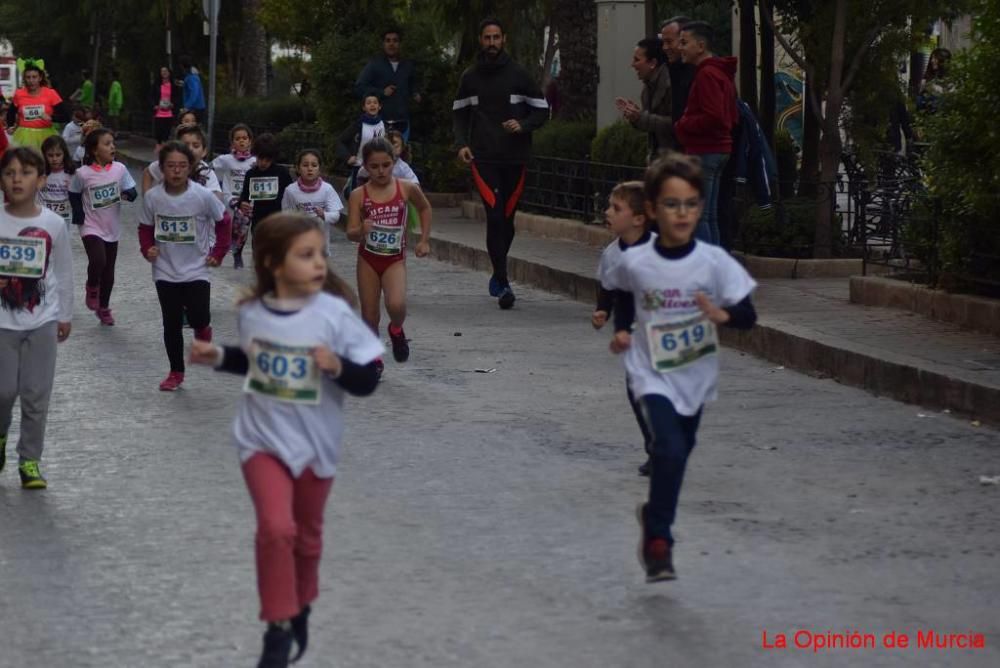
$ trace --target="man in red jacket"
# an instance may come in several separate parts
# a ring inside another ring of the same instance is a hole
[[[718,245],[720,241],[717,212],[721,176],[732,149],[732,131],[738,120],[734,79],[737,68],[737,59],[733,57],[715,57],[711,51],[714,32],[709,24],[701,21],[694,21],[685,24],[681,30],[679,48],[683,62],[694,65],[696,70],[684,113],[674,126],[675,135],[687,154],[698,155],[701,159],[704,175],[706,201],[696,232],[696,239]]]

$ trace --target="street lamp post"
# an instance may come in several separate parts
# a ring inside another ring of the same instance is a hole
[[[217,53],[218,31],[218,17],[220,6],[220,0],[206,0],[210,27],[210,53],[208,115],[207,124],[209,152],[214,151],[214,117],[216,105]]]

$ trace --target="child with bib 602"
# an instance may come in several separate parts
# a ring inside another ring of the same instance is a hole
[[[604,279],[605,288],[628,291],[634,299],[619,299],[611,348],[614,353],[624,353],[630,390],[637,399],[650,436],[651,473],[648,502],[637,508],[641,531],[639,556],[649,582],[676,579],[672,558],[673,538],[671,531],[687,461],[693,448],[704,403],[715,399],[719,368],[717,326],[750,329],[757,317],[749,297],[756,285],[745,269],[722,248],[692,238],[705,202],[704,180],[698,159],[671,154],[653,163],[647,170],[645,180],[647,216],[656,220],[659,235],[656,241],[625,251],[615,268]]]
[[[318,218],[297,213],[279,213],[257,224],[254,234],[256,287],[239,309],[240,346],[222,348],[195,339],[190,360],[245,376],[243,400],[233,426],[233,437],[257,516],[256,557],[262,620],[268,622],[260,668],[287,667],[293,640],[301,657],[307,643],[307,622],[312,602],[317,598],[324,507],[334,479],[344,428],[344,394],[369,395],[378,386],[375,362],[385,349],[352,308],[354,299],[349,287],[327,267],[326,234]]]

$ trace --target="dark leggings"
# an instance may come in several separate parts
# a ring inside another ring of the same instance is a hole
[[[626,379],[626,384],[627,394],[630,404],[644,440],[644,449],[647,455],[652,455],[652,436],[643,416],[641,407],[638,401],[629,387]]]
[[[185,369],[184,360],[183,317],[186,310],[189,323],[195,332],[195,338],[211,341],[210,316],[210,283],[206,281],[197,281],[176,283],[159,280],[155,283],[163,320],[163,338],[172,371],[183,373]]]
[[[487,222],[487,249],[493,269],[493,277],[503,285],[508,283],[507,257],[515,235],[514,220],[517,208],[525,183],[526,169],[524,165],[514,164],[473,163],[472,170],[475,184],[484,204]]]
[[[94,235],[82,236],[82,240],[88,257],[87,286],[92,288],[99,286],[100,290],[99,304],[102,309],[108,308],[115,279],[115,267],[118,249],[118,242],[108,242]]]

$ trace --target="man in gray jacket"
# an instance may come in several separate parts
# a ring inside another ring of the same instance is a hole
[[[621,98],[616,99],[616,106],[626,120],[635,127],[648,133],[649,151],[647,155],[647,162],[652,162],[662,153],[676,147],[672,126],[673,122],[671,80],[661,42],[658,38],[647,38],[638,42],[633,54],[632,67],[644,85],[641,97],[641,107],[632,100]]]

